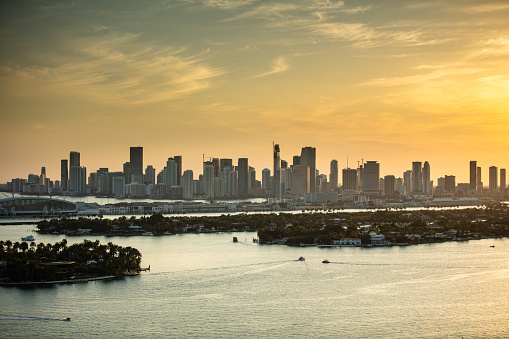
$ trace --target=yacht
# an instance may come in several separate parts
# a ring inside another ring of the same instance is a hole
[[[34,239],[33,235],[29,235],[25,237],[20,238],[22,239],[20,240],[25,241],[29,242],[28,241],[32,242],[35,241],[35,237]]]

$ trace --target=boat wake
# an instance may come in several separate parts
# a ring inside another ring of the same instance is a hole
[[[0,320],[17,320],[36,321],[70,321],[70,318],[55,318],[35,317],[25,317],[5,316],[0,316]]]

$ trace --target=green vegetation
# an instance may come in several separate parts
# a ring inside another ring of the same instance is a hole
[[[11,282],[34,281],[52,281],[74,279],[82,279],[103,276],[121,276],[126,271],[139,271],[141,261],[141,254],[137,249],[130,247],[121,247],[110,242],[106,245],[101,245],[99,241],[84,240],[83,242],[67,246],[67,239],[51,244],[22,242],[0,241],[0,261],[6,262],[7,266],[1,273],[2,280]]]

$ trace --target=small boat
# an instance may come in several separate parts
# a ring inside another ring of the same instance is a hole
[[[237,237],[233,237],[233,241],[234,243],[238,242],[238,238]]]
[[[145,232],[144,233],[143,231],[142,236],[153,236],[153,233],[149,231]]]
[[[301,256],[302,257],[299,257],[297,261],[305,261],[305,258]]]
[[[496,246],[494,245],[489,246],[492,248],[493,248]]]
[[[330,261],[326,259],[325,259],[321,262],[324,263],[330,263]]]
[[[20,239],[23,241],[35,241],[35,238],[31,235],[27,235],[29,236],[23,237]]]

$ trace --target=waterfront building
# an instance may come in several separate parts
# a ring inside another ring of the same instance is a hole
[[[424,194],[429,196],[432,192],[432,188],[430,178],[430,166],[428,161],[425,161],[423,167],[422,171],[423,191]]]
[[[470,161],[470,189],[473,191],[475,191],[477,186],[477,172],[476,174],[477,168],[477,162],[475,161]]]
[[[132,198],[144,198],[146,195],[146,185],[142,183],[137,182],[133,182],[125,186],[126,188],[126,193]]]
[[[310,175],[309,180],[309,184],[306,184],[306,186],[309,186],[310,193],[316,192],[316,148],[312,147],[304,147],[301,151],[300,162],[300,166],[308,166]]]
[[[69,190],[72,194],[77,195],[82,195],[86,193],[86,168],[81,166],[71,166],[69,173]]]
[[[61,191],[64,192],[68,190],[68,160],[66,159],[62,159],[61,162]]]
[[[130,178],[131,176],[130,182],[134,182],[143,183],[143,147],[130,147]]]
[[[114,177],[112,182],[113,186],[112,193],[118,198],[124,198],[126,195],[126,189],[125,178],[122,176],[117,176],[115,177]]]
[[[31,215],[64,214],[73,214],[77,212],[77,205],[74,203],[57,199],[38,197],[14,197],[8,198],[0,199],[0,215],[13,216]]]
[[[489,188],[492,192],[498,189],[498,171],[496,166],[492,166],[490,167],[489,168]]]
[[[413,162],[412,165],[412,192],[415,194],[421,194],[422,192],[422,163],[420,162]]]
[[[380,167],[378,161],[367,161],[364,165],[364,178],[363,195],[380,195]]]
[[[281,187],[281,174],[280,167],[281,169],[280,149],[279,144],[275,144],[274,146],[273,144],[273,162],[274,184],[273,188],[275,197],[276,199],[281,200],[282,196]]]
[[[408,170],[404,172],[403,177],[403,178],[405,193],[404,195],[407,196],[411,194],[412,190],[412,174],[413,174],[412,170]]]
[[[506,169],[500,169],[500,189],[503,193],[507,187],[506,180],[507,176],[506,171]]]
[[[183,198],[185,199],[189,199],[189,200],[193,199],[194,185],[193,175],[193,171],[191,170],[186,170],[184,172],[182,180],[183,180]]]
[[[240,197],[244,197],[248,196],[249,192],[249,163],[248,158],[239,158],[238,161],[238,165],[237,169],[238,175],[238,196]]]
[[[204,171],[203,175],[204,189],[205,196],[210,199],[214,199],[214,166],[212,165],[206,165]]]
[[[338,161],[336,160],[332,160],[330,163],[330,169],[329,180],[331,189],[334,190],[338,187]]]

